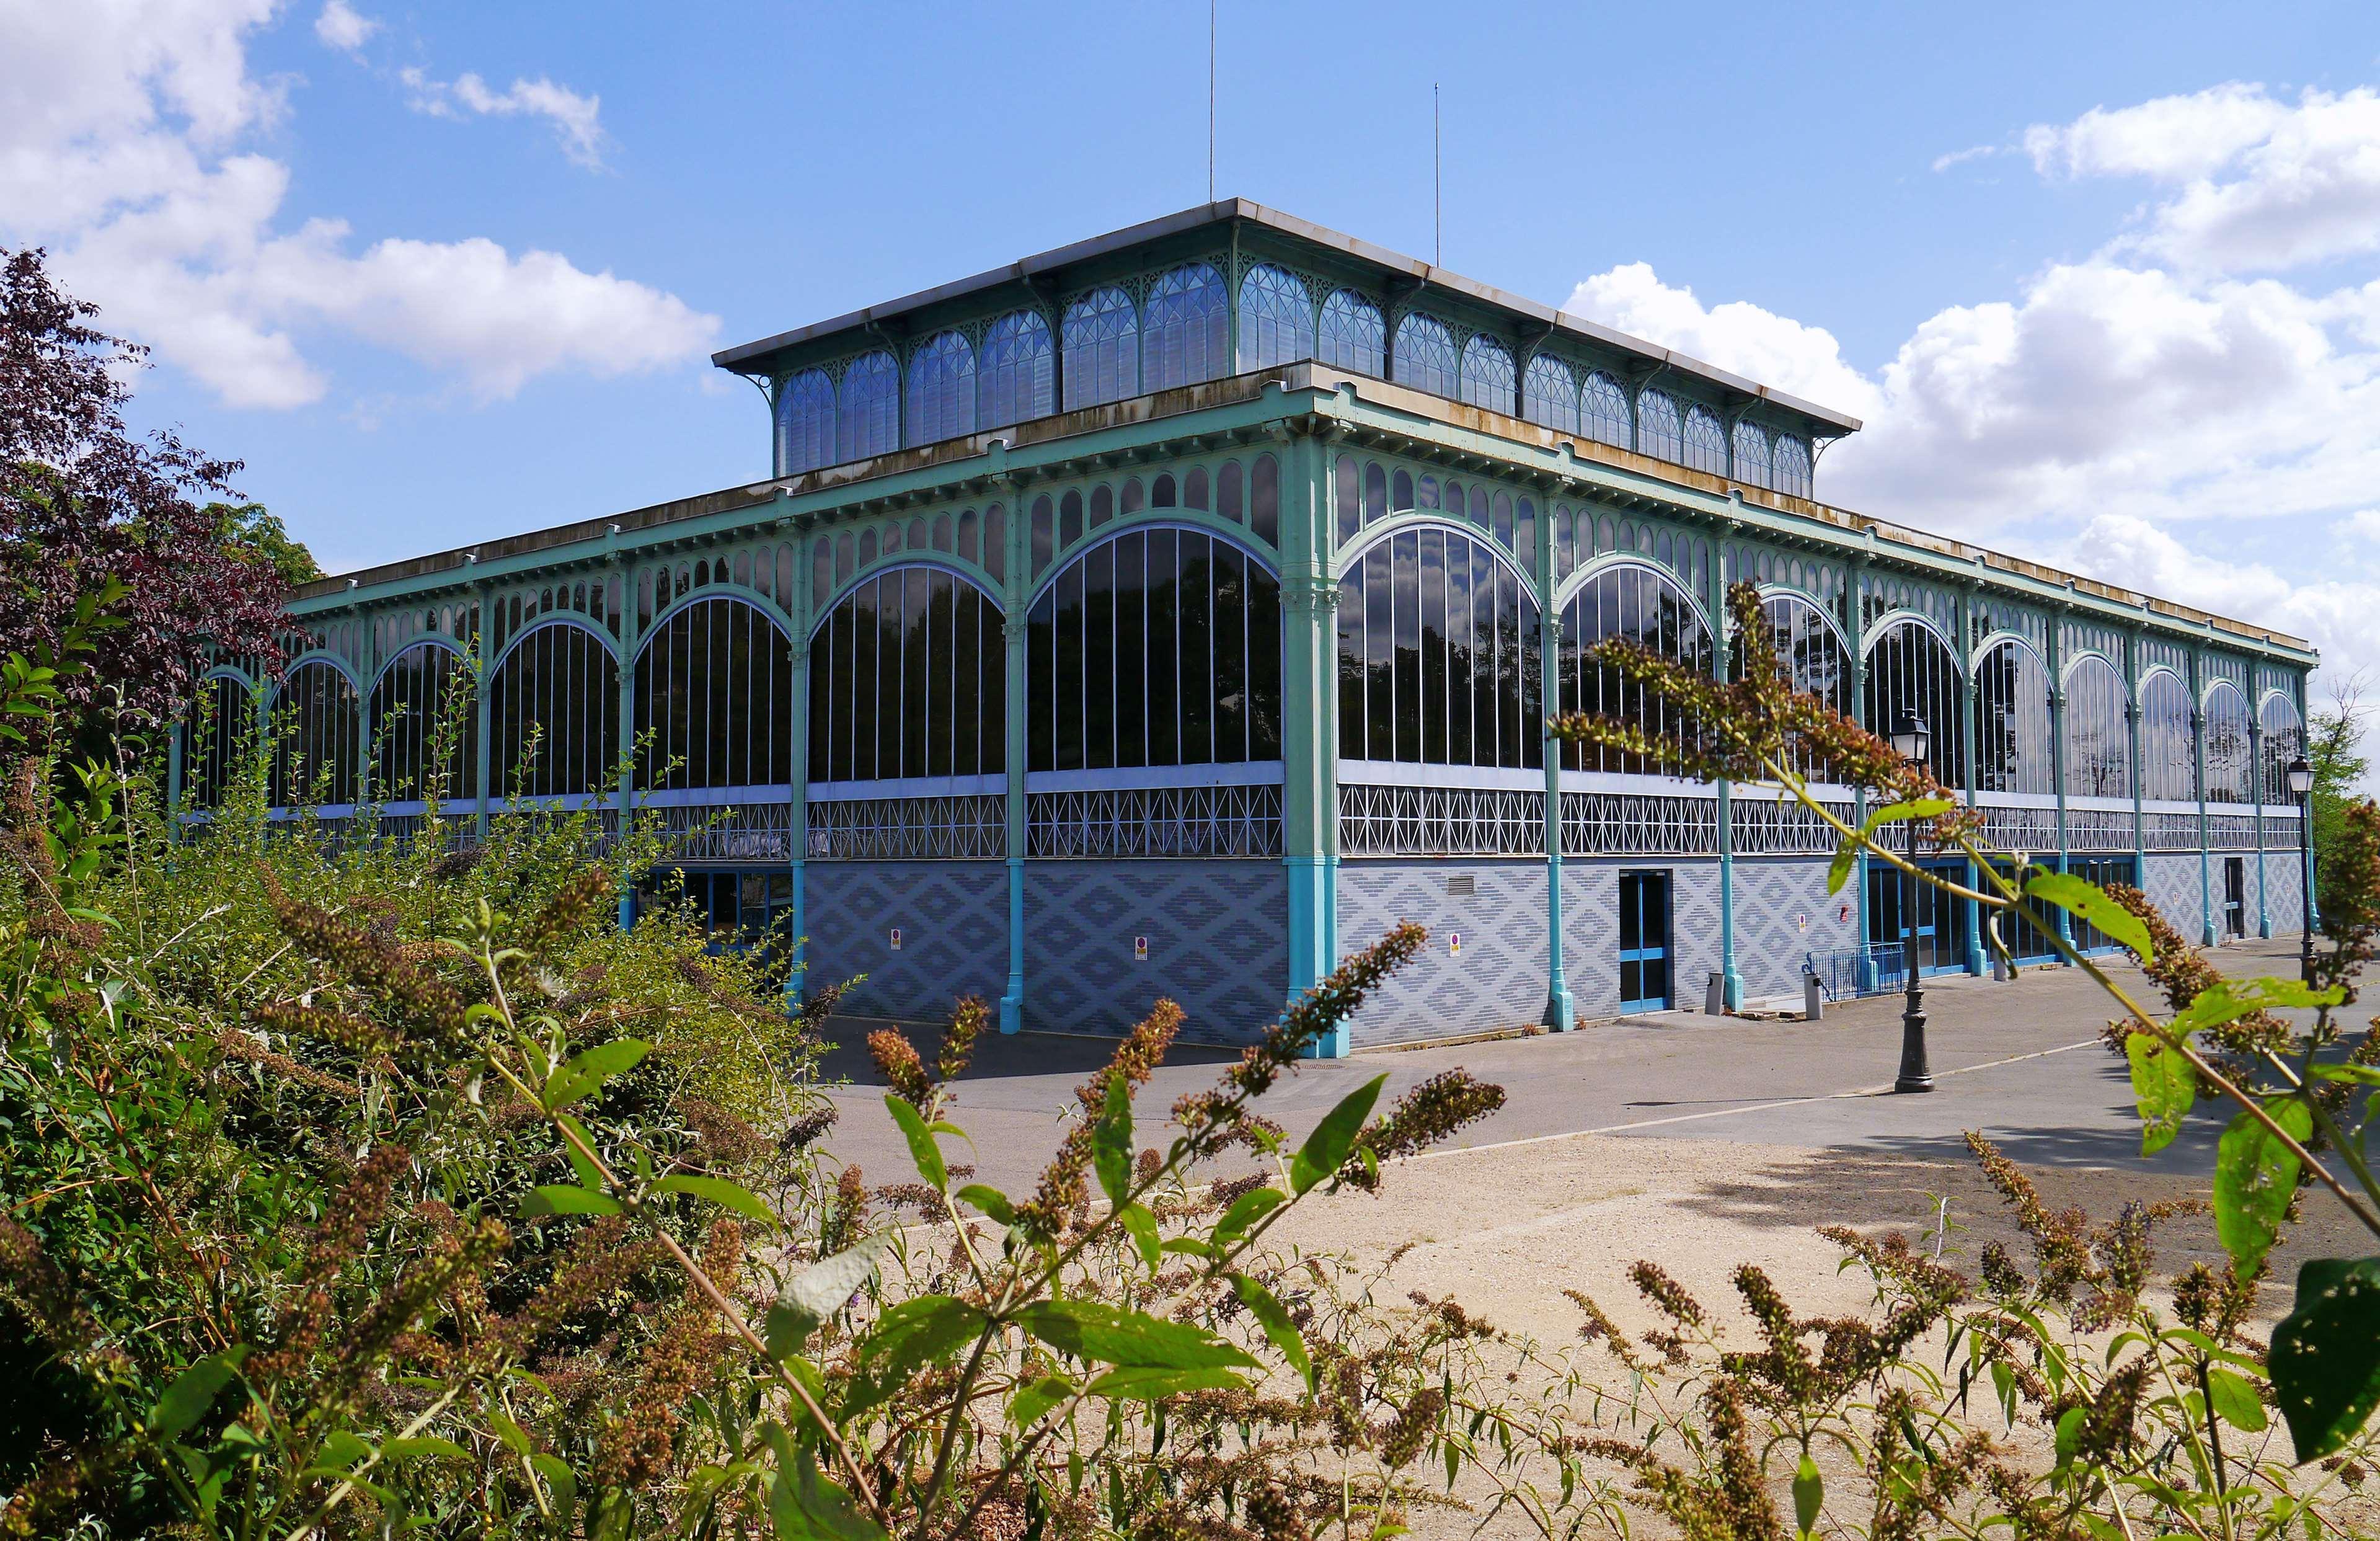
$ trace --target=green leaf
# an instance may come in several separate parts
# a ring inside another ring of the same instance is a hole
[[[856,1345],[862,1372],[848,1387],[841,1414],[845,1423],[895,1395],[916,1370],[926,1364],[946,1361],[984,1328],[988,1319],[978,1307],[943,1294],[910,1298],[885,1311]]]
[[[2300,1269],[2293,1310],[2273,1333],[2268,1364],[2279,1408],[2289,1425],[2300,1463],[2337,1452],[2358,1434],[2380,1401],[2380,1258],[2309,1260]]]
[[[1218,1368],[1184,1369],[1151,1365],[1127,1365],[1108,1371],[1092,1381],[1087,1388],[1088,1395],[1114,1400],[1154,1400],[1184,1391],[1242,1388],[1247,1384],[1244,1376],[1229,1370]]]
[[[577,1144],[566,1138],[564,1142],[565,1153],[581,1187],[599,1191],[604,1186],[601,1172]],[[558,1114],[556,1121],[584,1143],[587,1150],[595,1149],[595,1142],[579,1121],[568,1114]]]
[[[2210,1366],[2207,1372],[2207,1387],[2214,1413],[2234,1426],[2250,1433],[2261,1432],[2266,1427],[2268,1420],[2265,1407],[2254,1388],[2244,1378],[2228,1370]]]
[[[771,1425],[772,1443],[778,1447],[779,1467],[770,1491],[770,1509],[778,1541],[884,1541],[886,1532],[855,1504],[849,1496],[824,1476],[809,1449],[792,1449],[782,1430]]]
[[[179,1438],[208,1412],[225,1387],[237,1376],[237,1366],[248,1351],[244,1344],[198,1360],[179,1375],[152,1409],[148,1421],[151,1436],[161,1442]]]
[[[1009,1403],[1008,1413],[1009,1420],[1021,1430],[1029,1428],[1054,1408],[1075,1396],[1076,1388],[1072,1381],[1061,1376],[1052,1375],[1043,1376],[1018,1391]]]
[[[872,1234],[843,1253],[817,1262],[787,1282],[767,1313],[767,1345],[772,1356],[782,1359],[797,1351],[811,1331],[837,1312],[875,1276],[881,1256],[895,1237],[890,1226]]]
[[[565,1516],[576,1506],[577,1490],[575,1474],[565,1462],[553,1455],[540,1452],[531,1455],[528,1459],[533,1469],[543,1477],[552,1491],[557,1509]]]
[[[543,1101],[551,1111],[571,1106],[599,1089],[604,1082],[633,1068],[648,1055],[650,1046],[640,1040],[625,1038],[588,1048],[553,1073],[544,1087]]]
[[[2131,1069],[2131,1081],[2143,1127],[2141,1154],[2145,1156],[2155,1154],[2176,1138],[2197,1098],[2197,1082],[2194,1070],[2180,1051],[2155,1034],[2134,1032],[2126,1038],[2126,1054]]]
[[[1304,1379],[1310,1392],[1314,1391],[1316,1379],[1312,1362],[1297,1327],[1270,1290],[1258,1279],[1240,1272],[1231,1276],[1236,1294],[1262,1327],[1269,1341]]]
[[[312,1464],[344,1473],[371,1454],[370,1446],[349,1430],[336,1429],[326,1435],[314,1455]]]
[[[1287,1196],[1278,1189],[1268,1186],[1253,1190],[1239,1196],[1217,1223],[1212,1233],[1212,1247],[1227,1247],[1236,1241],[1262,1217],[1287,1201]],[[1175,1242],[1168,1242],[1169,1249],[1177,1247]]]
[[[654,1192],[686,1193],[727,1207],[766,1225],[773,1226],[778,1223],[777,1217],[761,1200],[741,1186],[726,1180],[704,1176],[680,1175],[663,1178],[654,1185]]]
[[[2251,1276],[2277,1239],[2282,1216],[2295,1189],[2301,1162],[2252,1115],[2244,1110],[2232,1120],[2219,1141],[2213,1192],[2218,1238],[2233,1260],[2236,1275],[2243,1280]],[[2265,1105],[2273,1120],[2301,1143],[2311,1135],[2312,1119],[2306,1106],[2293,1098],[2278,1098]]]
[[[1018,1312],[1016,1321],[1036,1338],[1060,1351],[1088,1361],[1123,1365],[1183,1369],[1253,1366],[1257,1363],[1240,1350],[1195,1327],[1091,1301],[1052,1300],[1031,1303]]]
[[[1111,1071],[1092,1139],[1095,1169],[1103,1192],[1112,1205],[1123,1205],[1130,1190],[1133,1156],[1133,1131],[1129,1087],[1122,1070]]]
[[[565,1183],[536,1186],[522,1201],[521,1212],[524,1216],[562,1215],[610,1216],[623,1212],[621,1204],[607,1193]]]
[[[916,1108],[896,1095],[888,1093],[884,1099],[889,1111],[907,1142],[917,1168],[927,1183],[938,1192],[945,1191],[948,1183],[947,1167],[936,1143],[935,1135]]]
[[[1805,1450],[1801,1457],[1791,1486],[1798,1533],[1804,1537],[1813,1535],[1822,1507],[1824,1492],[1823,1477],[1812,1456]]]
[[[2144,923],[2107,896],[2098,886],[2071,874],[2040,871],[2027,880],[2024,890],[2027,897],[2060,908],[2131,948],[2144,965],[2154,960],[2154,947]]]
[[[471,1459],[470,1451],[450,1439],[433,1436],[393,1437],[383,1442],[380,1449],[383,1460],[390,1460],[436,1456],[450,1459],[468,1461]]]
[[[1945,800],[1930,799],[1885,805],[1872,812],[1863,823],[1860,834],[1872,839],[1876,830],[1887,824],[1934,818],[1954,811],[1956,804]],[[1829,869],[1828,889],[1829,896],[1839,892],[1846,882],[1862,848],[1859,841],[1848,838],[1840,842]]]
[[[2219,1025],[2264,1009],[2311,1009],[2339,1004],[2344,998],[2344,987],[2335,986],[2316,991],[2296,980],[2265,977],[2245,981],[2219,981],[2202,991],[2170,1025],[2177,1033]]]
[[[1002,1192],[988,1185],[978,1183],[971,1183],[958,1190],[955,1197],[974,1206],[1002,1226],[1014,1226],[1015,1217],[1014,1205]]]
[[[2078,1405],[2068,1409],[2058,1416],[2055,1430],[2055,1451],[2057,1466],[2061,1469],[2070,1464],[2078,1449],[2082,1427],[2090,1412],[2088,1405]]]
[[[1293,1192],[1302,1195],[1339,1170],[1346,1159],[1388,1077],[1383,1073],[1347,1095],[1323,1118],[1300,1148],[1292,1164],[1291,1180]]]
[[[1156,1220],[1150,1211],[1138,1203],[1131,1203],[1123,1205],[1118,1212],[1118,1218],[1133,1237],[1146,1265],[1153,1274],[1159,1266],[1162,1256],[1160,1237]]]
[[[511,1418],[501,1411],[490,1410],[490,1420],[492,1430],[504,1444],[516,1454],[525,1456],[532,1453],[533,1446],[525,1431]]]

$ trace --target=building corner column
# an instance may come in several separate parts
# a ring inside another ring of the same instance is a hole
[[[2267,899],[2267,887],[2265,854],[2265,810],[2267,787],[2265,754],[2266,744],[2262,727],[2261,702],[2251,700],[2251,757],[2253,767],[2253,826],[2257,889],[2257,934],[2260,939],[2269,939],[2272,935]],[[2252,697],[2255,695],[2252,666]]]
[[[1961,789],[1968,809],[1978,807],[1978,763],[1982,740],[1980,683],[1977,678],[1973,598],[1976,586],[1971,582],[1959,588],[1956,602],[1958,648],[1962,663],[1961,687],[1963,745]],[[1964,966],[1970,976],[1980,976],[1985,971],[1980,907],[1971,899],[1959,906],[1963,913],[1961,945]],[[1963,863],[1962,879],[1968,887],[1983,892],[1982,877],[1971,857]]]
[[[820,537],[806,532],[795,541],[795,587],[785,605],[794,627],[790,652],[790,743],[787,864],[789,883],[786,923],[787,972],[783,992],[788,1013],[800,1009],[808,964],[807,869],[810,706],[808,667],[814,610],[819,599],[813,543]]]
[[[1008,922],[1008,964],[1006,983],[999,1004],[999,1032],[1012,1035],[1022,1032],[1026,1004],[1026,854],[1027,837],[1026,766],[1027,763],[1027,601],[1034,575],[1028,571],[1027,516],[1021,498],[1011,497],[1011,516],[1004,531],[1006,548],[1003,599],[1005,780],[1004,838]]]
[[[2204,740],[2205,715],[2204,710],[2204,669],[2202,654],[2193,647],[2190,654],[2191,727],[2192,735],[2194,789],[2197,802],[2198,852],[2201,872],[2202,946],[2216,946],[2217,936],[2212,896],[2212,860],[2209,849],[2210,830],[2206,801]]]
[[[1284,1004],[1293,1005],[1336,967],[1336,609],[1340,589],[1331,569],[1332,533],[1326,522],[1330,503],[1324,481],[1325,458],[1312,436],[1291,436],[1283,427],[1274,436],[1283,440],[1280,534],[1284,618],[1282,845],[1288,933]],[[1308,1051],[1312,1058],[1340,1058],[1353,1051],[1351,1025],[1342,1021],[1322,1036]]]
[[[490,639],[494,622],[493,598],[488,584],[476,585],[474,605],[480,622],[474,631],[476,740],[475,744],[475,828],[477,840],[484,844],[489,833],[492,772],[492,656],[490,650]],[[478,561],[476,552],[467,558],[473,565]]]
[[[1732,793],[1730,781],[1723,777],[1718,780],[1715,817],[1720,898],[1720,948],[1722,1006],[1726,1011],[1741,1011],[1744,1003],[1743,982],[1739,969],[1735,938],[1735,874],[1732,844]],[[1730,540],[1739,527],[1730,520],[1717,532],[1708,598],[1714,638],[1711,667],[1714,679],[1724,685],[1732,673],[1732,621],[1727,599]],[[1730,455],[1733,454],[1733,433],[1730,433]]]
[[[615,566],[623,582],[620,628],[621,659],[617,680],[619,728],[622,763],[616,772],[619,781],[616,795],[617,838],[623,852],[626,851],[634,813],[634,752],[638,737],[635,686],[637,662],[640,648],[640,613],[637,603],[633,570],[624,559]],[[618,925],[623,932],[631,928],[635,919],[635,874],[628,872],[624,862],[619,880]]]
[[[2055,823],[2058,872],[2070,872],[2070,835],[2067,789],[2068,729],[2065,682],[2064,621],[2062,613],[2051,618],[2047,630],[2053,786],[2056,797]],[[2062,907],[2054,907],[2058,937],[2070,947],[2075,941],[2070,912]]]

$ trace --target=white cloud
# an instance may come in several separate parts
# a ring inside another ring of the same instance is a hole
[[[2268,139],[2289,111],[2255,83],[2228,82],[2193,94],[2171,96],[2113,111],[2096,106],[2066,126],[2034,125],[2024,131],[2023,145],[2042,175],[2092,176],[2137,175],[2172,182],[2208,176],[2227,166],[2248,148]]]
[[[1862,416],[1877,398],[1875,385],[1842,359],[1837,340],[1826,329],[1805,325],[1744,301],[1730,301],[1706,309],[1691,289],[1665,285],[1648,263],[1637,263],[1620,265],[1580,283],[1561,308],[1814,401]]]
[[[1990,144],[1981,144],[1938,155],[1931,162],[1930,170],[1938,174],[1961,164],[1996,155],[2001,152],[2001,147]]]
[[[235,406],[285,410],[322,399],[332,382],[307,347],[324,336],[360,339],[455,377],[480,398],[508,396],[537,375],[559,370],[609,376],[698,360],[719,324],[669,294],[609,273],[589,273],[553,251],[512,252],[483,238],[440,243],[392,237],[358,248],[345,222],[319,217],[290,226],[291,172],[261,138],[284,121],[286,104],[247,74],[246,40],[277,15],[275,0],[224,0],[206,6],[128,1],[94,6],[0,6],[0,241],[46,243],[69,287],[104,307],[103,324],[148,344]],[[521,111],[574,112],[534,82],[514,88]],[[583,128],[593,130],[593,98],[584,101]]]
[[[450,84],[431,79],[417,68],[402,69],[399,76],[413,93],[408,102],[414,110],[436,116],[453,118],[465,112],[486,116],[528,115],[549,120],[565,154],[576,163],[592,168],[601,165],[601,151],[607,138],[600,124],[600,97],[579,94],[543,77],[535,79],[516,79],[506,92],[494,92],[479,75],[467,71]]]
[[[328,0],[314,25],[315,35],[324,45],[349,54],[358,53],[366,42],[381,30],[381,22],[358,12],[344,0]]]

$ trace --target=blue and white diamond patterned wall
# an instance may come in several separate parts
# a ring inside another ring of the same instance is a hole
[[[1136,861],[1032,862],[1026,867],[1026,1026],[1035,1030],[1120,1034],[1139,1020],[1160,996],[1175,999],[1185,1010],[1184,1041],[1245,1043],[1261,1034],[1279,1017],[1287,997],[1287,879],[1279,861]],[[1148,937],[1148,957],[1140,959],[1135,942]]]
[[[1831,897],[1826,890],[1829,862],[1804,859],[1737,859],[1734,869],[1736,899],[1735,942],[1738,971],[1746,1000],[1799,994],[1804,960],[1811,953],[1852,948],[1859,945],[1859,915],[1852,883]]]
[[[2145,859],[2143,891],[2185,940],[2195,943],[2201,939],[2204,919],[2204,898],[2202,883],[2201,857],[2194,852],[2180,854],[2150,853]]]
[[[1343,958],[1376,941],[1390,927],[1406,919],[1424,925],[1430,935],[1419,957],[1390,979],[1353,1020],[1352,1041],[1359,1047],[1533,1025],[1544,1016],[1548,966],[1546,911],[1547,866],[1542,859],[1504,862],[1345,862],[1338,873],[1338,955]]]
[[[813,989],[859,974],[867,976],[844,1004],[852,1014],[933,1021],[946,1020],[958,997],[971,993],[995,1003],[1005,987],[1007,948],[1007,878],[1001,862],[808,862],[805,868],[805,918],[808,939],[806,986]],[[892,949],[891,933],[901,932],[901,948]]]

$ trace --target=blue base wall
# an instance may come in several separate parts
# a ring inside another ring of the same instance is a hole
[[[1257,1039],[1281,1016],[1288,983],[1288,889],[1285,871],[1279,860],[1032,861],[1025,866],[1026,1029],[1105,1034],[1127,1032],[1160,996],[1176,1000],[1188,1015],[1181,1036],[1186,1041],[1240,1044]],[[1135,936],[1149,937],[1148,960],[1135,960]]]
[[[1537,1024],[1546,1010],[1548,961],[1546,912],[1547,866],[1542,858],[1342,861],[1338,871],[1337,954],[1342,960],[1368,946],[1401,921],[1415,921],[1429,932],[1421,954],[1388,982],[1350,1023],[1356,1048]],[[1468,876],[1475,891],[1467,896],[1449,893],[1449,879]],[[1459,956],[1450,951],[1452,936],[1463,939]]]
[[[2150,852],[2144,857],[2141,887],[2158,910],[2188,943],[2196,944],[2202,939],[2205,912],[2200,854],[2194,852]],[[2219,885],[2221,878],[2219,865],[2213,871],[2213,881]]]
[[[2296,936],[2302,931],[2303,900],[2300,854],[2293,849],[2284,852],[2266,851],[2263,857],[2263,879],[2265,886],[2265,913],[2273,936]],[[2254,911],[2257,877],[2255,854],[2249,852],[2249,930],[2254,935],[2257,923]]]
[[[1747,1001],[1801,993],[1803,967],[1807,954],[1856,948],[1861,944],[1857,896],[1849,881],[1838,895],[1826,892],[1830,863],[1827,859],[1735,858],[1735,960]]]
[[[972,993],[996,1004],[1006,985],[1008,933],[1006,870],[1001,862],[814,862],[805,864],[805,920],[808,940],[805,988],[814,989],[863,973],[868,977],[846,997],[843,1008],[853,1014],[932,1021],[947,1020],[958,997]],[[902,930],[902,948],[892,951],[889,932]]]

